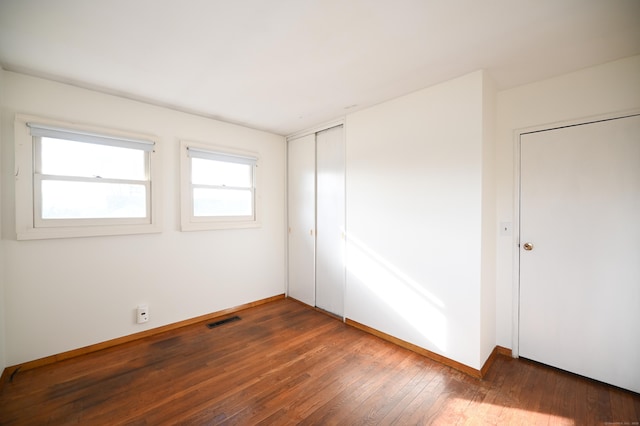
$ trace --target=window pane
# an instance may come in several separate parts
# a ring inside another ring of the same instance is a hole
[[[193,188],[193,213],[195,217],[238,216],[253,216],[252,201],[252,192],[248,190],[220,189],[201,188]]]
[[[252,166],[250,165],[211,160],[196,158],[192,158],[192,183],[195,184],[249,188],[252,186]]]
[[[43,180],[42,185],[42,219],[76,219],[99,218],[143,218],[147,216],[146,199],[146,189],[144,185],[61,181]]]
[[[136,180],[146,180],[145,165],[145,152],[140,150],[64,140],[42,137],[41,142],[41,150],[42,174],[82,177],[97,177]]]

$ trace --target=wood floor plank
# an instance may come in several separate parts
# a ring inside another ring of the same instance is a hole
[[[458,425],[515,424],[547,424],[600,425],[606,422],[625,422],[629,424],[640,421],[640,395],[577,376],[530,361],[499,355],[483,380],[476,379],[361,331],[294,301],[283,299],[239,312],[241,319],[209,330],[203,322],[53,364],[19,372],[0,386],[0,425],[80,424],[95,425],[154,425],[173,424],[196,425],[257,425],[330,424],[349,425],[431,424]]]
[[[451,379],[450,375],[454,371],[444,370],[441,373],[435,376],[412,402],[407,407],[401,414],[396,424],[427,424],[431,423],[436,419],[434,416],[437,409],[440,396],[447,393],[447,385]]]
[[[334,418],[338,424],[348,425],[375,424],[377,417],[381,414],[380,411],[384,406],[386,398],[389,398],[411,378],[411,374],[408,370],[411,364],[415,363],[414,359],[403,351],[399,351],[400,357],[394,362],[387,365],[380,375],[374,376],[368,376],[369,380],[360,392],[356,395],[352,395],[342,411],[342,415]]]
[[[261,408],[260,412],[245,410],[233,419],[250,425],[251,424],[274,422],[278,419],[287,419],[292,404],[300,398],[313,398],[318,389],[318,383],[329,382],[328,375],[334,375],[334,371],[339,371],[347,366],[350,361],[345,357],[337,353],[334,347],[330,349],[325,347],[321,355],[326,358],[319,360],[306,359],[300,370],[294,370],[295,374],[304,376],[307,380],[295,382],[283,388],[273,388],[262,392],[255,400],[254,404],[260,404]],[[352,337],[345,328],[339,328],[331,338],[332,345],[340,345],[349,343]]]
[[[550,412],[557,414],[550,420],[562,424],[572,424],[571,414],[577,412],[576,405],[576,392],[579,381],[573,376],[566,374],[560,373],[557,377],[556,387],[555,387],[551,401]]]
[[[401,348],[395,347],[391,344],[386,343],[383,357],[377,357],[372,363],[364,363],[370,367],[365,369],[358,369],[358,374],[351,376],[353,380],[348,382],[348,386],[342,386],[331,388],[334,396],[324,404],[316,408],[312,413],[306,414],[300,422],[300,425],[335,424],[347,415],[353,401],[358,402],[369,386],[381,376],[388,374],[387,366],[396,361],[396,356],[398,352],[402,352]]]
[[[610,422],[614,423],[625,424],[632,423],[637,415],[633,402],[633,398],[629,392],[618,389],[610,389],[609,394],[610,394],[611,412],[611,418]]]
[[[469,398],[469,403],[461,414],[461,418],[455,423],[459,425],[476,425],[483,424],[478,421],[480,419],[486,423],[491,417],[489,414],[489,409],[494,401],[498,392],[495,390],[502,388],[504,382],[505,370],[504,366],[508,363],[509,358],[503,356],[500,358],[506,362],[497,364],[491,369],[483,380],[478,381],[477,386],[472,383],[466,385],[474,390],[473,394]],[[497,424],[497,416],[495,421]]]
[[[320,373],[316,374],[312,371],[313,382],[308,384],[291,398],[286,399],[284,403],[280,402],[280,409],[260,422],[264,424],[280,424],[300,421],[306,418],[310,412],[314,411],[336,393],[336,389],[347,386],[351,382],[350,375],[345,373],[350,371],[355,360],[355,356],[342,348],[336,348],[333,358],[335,360],[317,369]],[[369,341],[369,336],[362,335],[353,341],[353,345],[347,346],[356,352]],[[357,374],[351,374],[354,381],[361,373]]]
[[[266,374],[262,374],[259,381],[254,383],[242,394],[237,393],[225,399],[224,408],[224,415],[225,419],[237,424],[249,424],[248,419],[256,415],[256,411],[263,412],[269,401],[276,399],[281,401],[290,389],[298,388],[310,379],[314,367],[327,359],[328,349],[313,342],[307,342],[314,347],[310,348],[292,359],[280,360],[275,356],[277,367],[271,367]],[[207,411],[201,411],[192,417],[188,418],[196,423],[207,423],[212,413]],[[337,330],[333,330],[332,338],[336,337]]]
[[[591,421],[599,424],[612,421],[613,416],[612,415],[609,396],[609,389],[600,385],[599,383],[591,382],[587,388],[587,418]]]
[[[381,424],[399,424],[401,417],[409,411],[409,407],[419,398],[419,395],[422,395],[424,389],[430,384],[432,380],[436,380],[442,374],[446,374],[447,367],[429,360],[429,365],[425,365],[425,373],[421,380],[415,383],[413,387],[407,390],[405,394],[381,421]]]
[[[395,366],[392,373],[394,380],[385,380],[359,405],[353,409],[349,415],[350,420],[350,424],[355,425],[378,424],[402,399],[415,384],[424,377],[425,368],[420,368],[416,356],[408,356],[399,364]]]

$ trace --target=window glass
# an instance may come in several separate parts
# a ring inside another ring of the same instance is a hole
[[[111,178],[134,180],[144,180],[146,172],[145,167],[145,160],[146,154],[143,150],[124,148],[120,147],[42,137],[40,142],[41,150],[41,173],[48,175]]]
[[[39,197],[35,205],[40,207],[37,223],[41,226],[47,226],[47,221],[59,219],[108,219],[145,218],[149,216],[147,193],[149,189],[147,175],[148,153],[144,150],[101,143],[84,142],[43,136],[33,138],[39,164],[35,166],[36,188],[34,196]],[[52,222],[48,222],[51,227],[56,225]]]
[[[53,180],[42,180],[42,219],[79,219],[102,218],[143,218],[147,216],[146,186],[140,184],[88,182]]]
[[[225,189],[207,188],[193,188],[193,216],[200,217],[253,216],[252,192],[249,190]]]
[[[252,165],[235,163],[213,160],[197,158],[192,158],[192,183],[198,185],[207,185],[231,187],[248,188],[252,187]]]

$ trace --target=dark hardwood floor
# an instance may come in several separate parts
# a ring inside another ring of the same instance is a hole
[[[306,424],[396,424],[400,425],[429,424],[556,424],[579,425],[602,424],[638,424],[640,417],[640,395],[622,390],[528,361],[499,356],[483,380],[476,379],[358,330],[291,300],[281,300],[238,312],[241,320],[210,329],[202,323],[43,367],[15,373],[12,382],[7,379],[0,389],[0,424],[59,424],[108,425],[121,424],[144,425],[179,424],[207,425]]]

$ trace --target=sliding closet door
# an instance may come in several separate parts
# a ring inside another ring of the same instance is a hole
[[[343,126],[339,126],[317,133],[316,137],[317,203],[316,209],[317,225],[316,254],[316,306],[342,317],[344,308],[344,250],[345,208],[345,166],[343,130]]]
[[[298,139],[288,141],[288,296],[315,307],[315,133]]]

